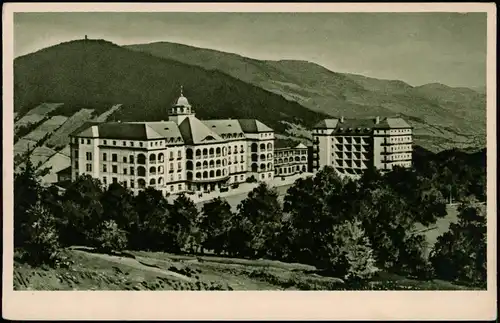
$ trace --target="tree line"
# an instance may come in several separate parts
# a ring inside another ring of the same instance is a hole
[[[59,249],[70,246],[90,246],[101,252],[127,250],[144,250],[177,253],[209,253],[217,255],[252,259],[265,258],[313,265],[324,274],[342,278],[353,283],[359,283],[372,279],[380,270],[420,279],[438,278],[482,287],[486,282],[486,223],[485,208],[478,203],[474,193],[462,198],[458,213],[458,222],[451,225],[449,231],[440,236],[434,246],[428,246],[424,235],[416,228],[432,226],[438,219],[447,216],[446,199],[441,190],[441,184],[425,174],[414,169],[397,168],[383,175],[375,169],[368,169],[359,180],[341,179],[331,167],[325,167],[312,177],[298,179],[288,190],[282,204],[276,191],[262,183],[250,192],[234,211],[225,199],[216,198],[204,204],[200,211],[189,197],[181,194],[171,203],[157,190],[148,187],[135,196],[127,189],[116,183],[104,188],[99,180],[86,175],[80,176],[61,193],[56,186],[45,188],[40,184],[35,169],[27,159],[26,167],[14,178],[15,247],[24,251],[25,259],[34,265],[45,263],[57,264]]]

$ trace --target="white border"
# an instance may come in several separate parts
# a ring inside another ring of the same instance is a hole
[[[376,319],[380,320],[405,319],[435,320],[439,319],[460,320],[496,319],[496,311],[496,8],[495,3],[298,3],[161,3],[6,3],[3,9],[3,103],[3,212],[4,216],[3,291],[2,301],[4,318],[20,320],[41,319],[146,319],[246,319],[251,320],[268,319],[309,320],[334,319],[349,320]],[[13,12],[65,12],[77,12],[229,12],[487,12],[488,45],[487,68],[487,118],[488,256],[488,291],[464,291],[444,292],[413,291],[383,292],[376,291],[358,292],[277,292],[273,291],[253,292],[129,292],[83,292],[35,292],[13,291],[13,234],[12,230],[13,136],[13,87],[8,85],[13,83]]]

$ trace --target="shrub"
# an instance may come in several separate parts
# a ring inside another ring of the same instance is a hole
[[[104,222],[97,235],[95,238],[95,246],[98,251],[108,253],[114,251],[122,251],[126,247],[127,243],[127,235],[125,231],[118,228],[117,224],[114,220],[110,220]]]
[[[59,259],[59,238],[54,218],[50,212],[45,207],[39,203],[37,203],[27,211],[31,219],[36,219],[30,224],[26,224],[26,230],[28,237],[24,245],[24,260],[29,263],[36,266],[44,264],[55,265]]]

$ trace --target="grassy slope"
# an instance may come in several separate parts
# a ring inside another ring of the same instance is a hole
[[[331,115],[343,115],[347,117],[360,117],[378,115],[385,116],[399,114],[407,117],[415,129],[417,143],[434,151],[452,147],[464,147],[474,145],[484,145],[485,129],[485,96],[470,89],[462,88],[452,88],[439,84],[430,84],[419,87],[413,87],[401,81],[393,80],[380,80],[359,75],[336,73],[316,64],[303,61],[260,61],[233,54],[165,42],[125,46],[131,49],[205,68],[209,70],[220,70],[234,77],[281,95],[312,110]]]
[[[57,112],[68,116],[83,108],[95,109],[97,113],[102,113],[114,104],[123,104],[122,109],[116,113],[116,118],[124,120],[159,120],[167,118],[167,111],[178,96],[180,85],[184,85],[185,93],[200,118],[257,118],[279,132],[284,132],[286,127],[280,120],[311,126],[325,116],[303,107],[282,97],[217,71],[210,71],[197,67],[126,49],[102,40],[72,41],[44,49],[35,53],[17,58],[14,63],[14,81],[15,111],[24,112],[42,102],[62,102],[66,104]]]
[[[14,265],[14,290],[21,290],[342,290],[346,289],[340,279],[320,276],[310,272],[311,267],[298,264],[288,264],[274,261],[252,260],[212,257],[178,256],[164,253],[134,252],[135,260],[127,257],[114,257],[67,249],[66,254],[71,263],[69,268],[52,269],[46,268],[34,268],[16,261]],[[417,281],[383,273],[370,284],[372,289],[441,289],[454,290],[465,289],[464,287],[440,281]],[[169,275],[173,271],[178,277]]]

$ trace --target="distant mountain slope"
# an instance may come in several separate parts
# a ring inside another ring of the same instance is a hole
[[[184,85],[184,92],[200,118],[257,118],[279,132],[284,132],[286,127],[282,120],[311,126],[326,115],[309,110],[295,102],[289,101],[280,96],[217,71],[208,71],[202,68],[127,49],[103,40],[79,40],[64,43],[15,59],[14,64],[14,83],[15,111],[23,113],[42,102],[61,102],[65,105],[55,112],[59,114],[69,116],[82,108],[94,109],[96,113],[102,113],[115,104],[122,104],[122,108],[113,115],[118,120],[160,120],[168,118],[167,111],[178,96],[180,85]]]
[[[219,70],[241,80],[281,95],[286,98],[296,101],[309,109],[334,116],[359,117],[378,115],[384,116],[398,114],[407,118],[415,128],[416,142],[434,151],[455,147],[480,146],[485,144],[486,106],[484,94],[467,88],[454,88],[439,84],[431,84],[415,87],[399,80],[384,80],[351,74],[336,73],[316,64],[304,61],[285,60],[281,61],[264,61],[247,58],[239,55],[166,42],[143,44],[124,46],[130,49],[143,52],[211,70]]]

